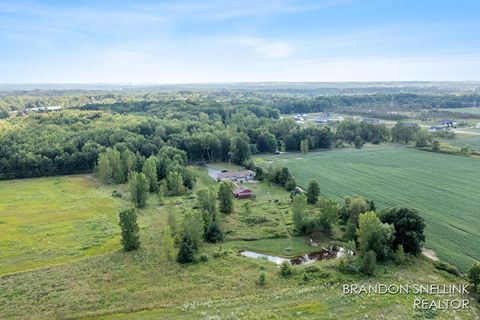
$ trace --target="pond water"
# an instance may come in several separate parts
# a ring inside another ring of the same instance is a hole
[[[264,259],[274,263],[280,266],[283,262],[287,262],[293,265],[301,265],[313,263],[321,260],[325,260],[344,257],[348,254],[350,255],[354,253],[341,247],[337,249],[332,248],[328,249],[324,248],[320,251],[314,252],[300,256],[290,259],[270,255],[262,254],[251,251],[241,251],[240,254],[247,257],[260,259]]]

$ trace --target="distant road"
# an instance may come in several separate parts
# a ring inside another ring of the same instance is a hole
[[[466,131],[462,129],[452,128],[451,127],[452,132],[458,133],[460,134],[464,134],[480,136],[480,132],[476,132]],[[392,121],[383,121],[383,123],[388,124],[392,124],[394,125],[398,122]],[[432,125],[420,124],[419,125],[420,127],[425,128],[430,128],[431,126]]]

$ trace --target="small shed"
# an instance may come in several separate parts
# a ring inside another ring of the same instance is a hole
[[[253,193],[250,189],[246,188],[237,188],[233,190],[233,194],[236,198],[241,199],[252,197]]]

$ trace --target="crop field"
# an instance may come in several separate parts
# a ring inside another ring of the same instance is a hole
[[[120,247],[119,242],[119,229],[117,221],[117,208],[120,203],[103,190],[95,187],[95,181],[87,176],[65,176],[45,178],[4,181],[0,181],[0,274],[21,271],[53,264],[63,263],[85,257],[104,253]]]
[[[255,161],[265,167],[279,165],[287,166],[301,186],[306,186],[311,179],[316,179],[320,184],[322,194],[335,197],[340,201],[346,196],[359,195],[375,200],[378,207],[383,208],[398,206],[415,207],[425,219],[427,224],[426,233],[427,241],[426,246],[436,251],[439,257],[465,270],[476,260],[480,260],[480,188],[480,159],[420,151],[402,146],[383,145],[381,146],[369,146],[359,150],[353,148],[310,153],[306,155],[296,154],[273,155],[257,157]]]
[[[441,110],[453,112],[466,113],[476,115],[480,115],[480,108],[478,107],[471,107],[469,108],[457,108],[443,109],[439,109]]]
[[[480,136],[466,135],[457,135],[457,138],[452,140],[441,140],[441,141],[450,145],[456,147],[460,148],[466,146],[470,147],[471,150],[479,151],[480,149]],[[478,132],[480,133],[480,129]]]

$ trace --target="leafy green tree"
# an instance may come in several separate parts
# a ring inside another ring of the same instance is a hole
[[[361,265],[361,271],[365,274],[369,276],[373,276],[375,272],[376,268],[376,254],[373,250],[369,250],[362,256]]]
[[[468,272],[468,276],[471,282],[474,286],[478,293],[479,291],[480,293],[480,262],[476,261],[469,270]]]
[[[268,152],[272,153],[276,151],[277,147],[277,143],[276,139],[274,135],[266,131],[264,131],[258,135],[256,142],[257,148],[258,151],[262,153],[266,153]]]
[[[296,229],[299,234],[303,234],[305,232],[305,228],[304,228],[307,215],[307,197],[303,194],[298,194],[293,198],[292,207],[292,211],[293,215],[292,216],[295,226]]]
[[[363,147],[364,143],[363,139],[359,136],[357,135],[354,140],[354,144],[355,148],[360,149]]]
[[[103,183],[107,184],[111,182],[111,179],[113,170],[110,164],[108,157],[106,153],[103,153],[99,155],[97,167],[98,171],[99,178]]]
[[[177,232],[177,222],[175,214],[175,212],[172,207],[168,207],[170,208],[167,208],[168,215],[167,216],[167,224],[170,230],[172,235],[175,235]]]
[[[431,136],[424,130],[419,130],[416,135],[416,139],[415,146],[421,148],[421,147],[425,147],[429,144],[431,140]]]
[[[196,252],[201,245],[204,237],[204,223],[203,218],[200,212],[196,211],[187,211],[184,218],[182,234],[181,235],[182,241],[186,241],[189,245],[191,249],[192,249]]]
[[[158,196],[159,202],[160,204],[164,204],[165,197],[168,191],[165,180],[164,182],[163,180],[159,185],[158,192]]]
[[[174,258],[175,253],[174,246],[174,240],[172,236],[172,232],[169,226],[168,225],[163,229],[162,238],[162,249],[163,257],[168,261],[172,261]]]
[[[220,183],[218,192],[219,206],[220,211],[224,213],[232,213],[233,211],[233,197],[232,190],[233,192],[232,184],[228,181],[222,181]]]
[[[313,180],[311,180],[307,188],[307,194],[306,192],[307,198],[307,202],[310,204],[316,204],[319,196],[320,194],[320,187],[317,181]]]
[[[391,244],[393,239],[394,229],[392,225],[382,223],[375,212],[367,212],[359,215],[359,226],[357,232],[359,247],[360,251],[364,254],[372,249],[376,253],[376,257],[380,260],[385,260],[391,255]]]
[[[251,152],[249,143],[245,138],[238,136],[232,140],[231,151],[233,163],[234,162],[238,164],[243,164],[244,161],[249,159],[251,155]]]
[[[112,180],[116,183],[121,183],[125,181],[126,176],[124,172],[121,160],[121,155],[119,151],[115,149],[109,148],[107,148],[106,153],[109,160],[110,167],[112,168]]]
[[[320,197],[317,203],[319,210],[319,225],[323,230],[328,232],[332,230],[333,226],[338,223],[338,206],[337,202],[331,199],[324,197]]]
[[[215,195],[213,191],[208,189],[201,189],[196,191],[196,200],[198,208],[202,211],[206,212],[209,216],[213,216],[217,211],[216,200]]]
[[[425,226],[424,220],[415,209],[403,208],[392,208],[387,210],[386,210],[379,215],[380,219],[383,223],[387,223],[393,225],[395,229],[395,237],[392,246],[395,248],[401,245],[406,253],[417,255],[421,252],[421,248],[422,244],[425,240],[424,230]]]
[[[135,154],[131,151],[127,149],[123,151],[121,155],[122,169],[124,175],[124,179],[122,182],[126,181],[130,172],[137,171],[137,158]]]
[[[167,175],[166,182],[167,180],[167,187],[169,191],[170,194],[174,196],[180,196],[185,194],[186,190],[186,189],[183,182],[183,178],[180,172],[176,171],[170,171]]]
[[[119,224],[121,228],[121,234],[122,238],[121,241],[125,251],[130,251],[138,249],[140,246],[140,240],[139,227],[137,223],[137,214],[135,209],[129,209],[119,212]]]
[[[301,141],[300,145],[300,149],[302,154],[307,154],[309,150],[309,141],[306,139],[305,139]]]
[[[139,208],[143,208],[146,206],[146,202],[148,194],[149,186],[148,181],[146,177],[143,173],[131,172],[129,178],[129,187],[131,195],[131,200],[135,207]]]
[[[154,192],[156,191],[158,186],[157,171],[156,157],[152,156],[150,156],[145,162],[142,169],[142,172],[146,177],[148,181],[149,185],[149,190],[150,192]]]
[[[434,140],[432,143],[432,151],[436,152],[440,151],[440,142],[438,140]]]

